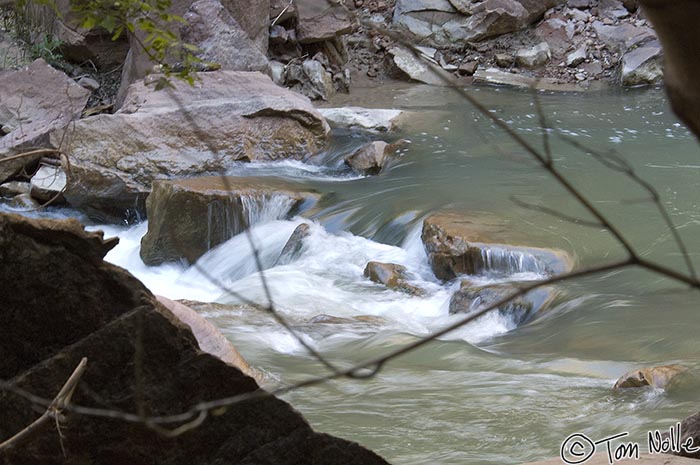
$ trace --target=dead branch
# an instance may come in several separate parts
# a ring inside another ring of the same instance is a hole
[[[20,446],[29,441],[43,431],[45,427],[51,424],[50,420],[54,418],[57,423],[61,421],[62,412],[68,408],[73,394],[85,370],[87,362],[87,358],[83,358],[53,400],[49,404],[46,410],[38,419],[10,438],[0,444],[0,454],[6,451]]]

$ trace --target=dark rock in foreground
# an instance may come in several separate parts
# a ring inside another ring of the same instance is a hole
[[[199,348],[192,331],[163,306],[131,274],[101,260],[116,241],[103,241],[100,233],[85,233],[77,221],[30,220],[14,215],[0,215],[0,278],[5,284],[0,291],[3,304],[0,317],[4,331],[1,345],[0,376],[14,386],[47,398],[53,398],[83,356],[88,358],[87,367],[72,399],[73,404],[129,412],[144,411],[146,415],[165,415],[183,412],[200,402],[232,396],[262,392],[252,378]],[[138,423],[67,413],[59,435],[51,423],[43,433],[4,455],[4,463],[33,465],[72,464],[198,464],[386,464],[384,460],[356,444],[315,432],[290,405],[269,395],[213,412],[201,425],[171,440]],[[0,393],[0,441],[9,438],[34,421],[39,415],[28,400],[7,391]]]

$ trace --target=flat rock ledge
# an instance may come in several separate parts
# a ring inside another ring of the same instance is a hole
[[[264,393],[254,379],[215,356],[202,351],[191,329],[158,301],[140,282],[123,269],[102,261],[104,256],[117,240],[103,240],[101,233],[86,232],[76,220],[33,220],[3,213],[0,217],[0,278],[7,285],[0,287],[0,324],[8,330],[0,340],[0,379],[8,380],[12,386],[51,400],[84,356],[89,360],[71,401],[75,405],[125,412],[143,411],[150,416],[182,413],[200,402],[240,395]],[[388,463],[377,455],[352,442],[315,432],[289,404],[270,395],[235,404],[208,416],[200,425],[175,438],[167,438],[142,425],[111,418],[66,413],[59,436],[52,421],[42,433],[4,453],[4,463],[39,465],[96,463],[189,465],[240,464],[334,465],[339,464],[376,465]],[[0,441],[7,440],[38,418],[36,407],[26,399],[7,390],[0,392]]]

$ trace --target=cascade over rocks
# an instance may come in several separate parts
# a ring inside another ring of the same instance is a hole
[[[0,72],[0,159],[20,153],[29,149],[46,146],[49,140],[49,135],[53,130],[62,135],[70,122],[79,117],[87,102],[90,92],[77,84],[62,72],[51,67],[42,59],[38,59],[17,71]],[[42,155],[26,157],[0,164],[0,183],[10,179],[25,166],[35,164]]]
[[[305,211],[315,203],[320,195],[301,185],[266,177],[232,177],[213,176],[167,181],[156,181],[147,202],[147,210],[149,217],[148,233],[142,238],[140,256],[147,265],[156,265],[169,261],[185,260],[191,264],[213,247],[244,231],[248,227],[258,222],[282,219]]]
[[[510,245],[507,225],[500,221],[486,218],[472,218],[457,212],[446,211],[434,214],[424,220],[421,237],[433,271],[438,278],[445,280],[455,279],[459,274],[477,274],[484,273],[511,274],[515,272],[532,272],[551,275],[565,273],[573,268],[573,260],[564,252],[559,250]]]
[[[234,161],[271,161],[285,159],[300,159],[316,152],[324,146],[329,128],[322,116],[315,110],[307,98],[277,86],[268,77],[258,73],[226,71],[199,73],[200,81],[195,86],[176,80],[171,83],[175,88],[157,91],[143,81],[130,86],[125,106],[114,115],[103,114],[78,121],[62,142],[66,152],[70,154],[72,165],[72,180],[65,193],[66,200],[73,206],[106,219],[120,220],[128,209],[141,208],[154,180],[223,172]],[[63,134],[56,131],[52,136],[53,143],[58,143]]]
[[[192,314],[189,322],[160,303],[139,281],[122,269],[101,260],[117,239],[103,240],[101,233],[85,232],[76,220],[33,220],[14,215],[0,214],[0,280],[13,285],[0,287],[0,322],[9,329],[1,340],[0,378],[10,380],[13,387],[52,399],[84,356],[89,360],[72,398],[73,404],[136,413],[141,405],[147,416],[182,413],[201,401],[262,392],[256,382],[236,367],[200,349],[206,341],[198,341],[190,328],[200,329],[203,321]],[[115,419],[64,413],[60,436],[48,430],[3,456],[7,463],[34,465],[101,463],[210,465],[226,463],[251,464],[271,463],[327,465],[334,464],[387,464],[383,459],[354,443],[315,432],[294,408],[271,395],[239,403],[208,417],[202,424],[171,440],[142,425]],[[9,391],[0,392],[0,440],[8,439],[34,421],[38,415],[32,402]],[[141,375],[136,376],[138,352]]]

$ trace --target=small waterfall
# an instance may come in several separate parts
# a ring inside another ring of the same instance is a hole
[[[534,254],[525,250],[512,249],[496,247],[482,247],[480,250],[480,262],[479,271],[487,273],[494,273],[510,275],[518,273],[534,273],[542,276],[551,274],[551,271],[545,262]]]
[[[259,193],[255,192],[251,194],[233,194],[227,199],[214,200],[207,205],[207,251],[243,232],[246,228],[267,223],[273,221],[286,219],[297,202],[297,200],[284,194],[274,193]]]

